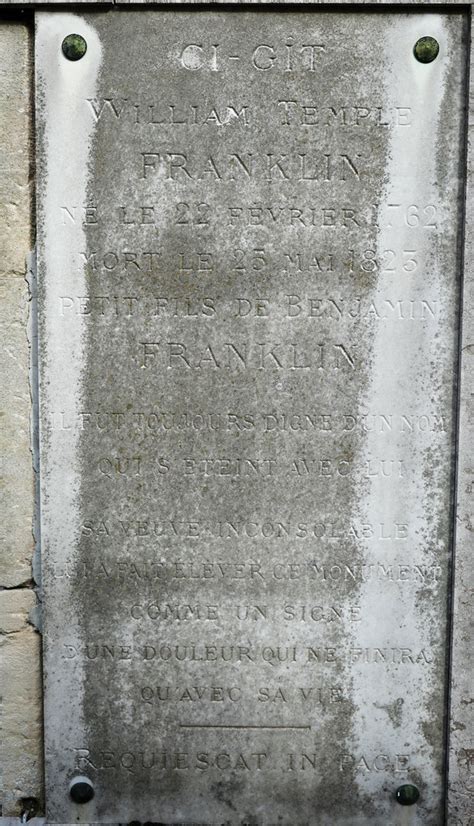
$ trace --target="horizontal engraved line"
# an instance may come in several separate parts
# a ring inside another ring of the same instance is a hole
[[[292,730],[296,729],[301,730],[311,730],[311,725],[238,725],[216,724],[180,724],[180,728],[196,728],[201,729],[206,728],[213,729],[256,729],[279,730]]]

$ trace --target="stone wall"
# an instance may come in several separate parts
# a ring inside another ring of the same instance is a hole
[[[0,736],[1,773],[0,778],[0,797],[2,816],[17,816],[41,809],[42,755],[40,636],[33,624],[37,600],[33,576],[35,479],[33,468],[31,426],[32,392],[30,384],[30,293],[27,278],[27,259],[32,246],[33,164],[32,137],[32,31],[24,22],[4,18],[0,23],[0,339],[2,374],[0,390],[0,450],[2,466],[2,480],[0,489],[1,535],[0,558],[0,666],[1,681]]]

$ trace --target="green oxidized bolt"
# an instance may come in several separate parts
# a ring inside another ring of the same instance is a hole
[[[418,800],[420,796],[420,792],[416,786],[412,784],[404,784],[397,789],[396,794],[396,799],[401,805],[405,806],[414,805]]]
[[[64,55],[68,60],[75,61],[80,60],[85,54],[87,50],[87,42],[80,34],[72,33],[65,37],[62,43],[62,51]]]
[[[426,36],[419,39],[416,43],[413,50],[415,58],[420,62],[425,64],[430,63],[435,60],[439,53],[439,44],[437,40],[430,36]]]

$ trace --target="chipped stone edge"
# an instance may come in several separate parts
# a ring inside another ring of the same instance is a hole
[[[459,373],[456,486],[455,495],[453,569],[451,627],[450,698],[449,709],[447,756],[448,766],[446,823],[450,826],[472,826],[474,822],[474,728],[473,718],[474,700],[473,696],[474,677],[472,645],[474,626],[472,611],[474,592],[474,567],[471,560],[474,540],[474,327],[474,138],[471,134],[474,124],[474,45],[471,40],[470,49],[468,108],[466,121],[467,141],[464,230],[464,280],[461,298],[461,326],[459,348]]]
[[[35,493],[34,498],[34,510],[32,527],[34,540],[34,546],[32,560],[32,573],[38,602],[35,610],[30,617],[30,623],[42,634],[42,612],[41,607],[42,599],[41,576],[41,531],[40,502],[40,458],[39,435],[39,385],[38,362],[38,294],[37,271],[37,256],[36,248],[31,250],[27,258],[27,270],[25,278],[28,284],[29,296],[29,311],[27,333],[30,355],[29,381],[30,385],[31,407],[30,446],[34,476]]]

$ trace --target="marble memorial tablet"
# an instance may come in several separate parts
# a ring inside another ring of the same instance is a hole
[[[447,644],[461,263],[466,27],[463,14],[190,9],[163,11],[37,14],[38,198],[42,528],[45,623],[47,814],[49,823],[123,822],[339,826],[402,822],[396,790],[409,783],[420,791],[410,824],[443,823]],[[70,33],[83,36],[88,49],[80,59],[68,60],[61,46]],[[431,63],[416,59],[414,45],[428,35],[440,48]]]

